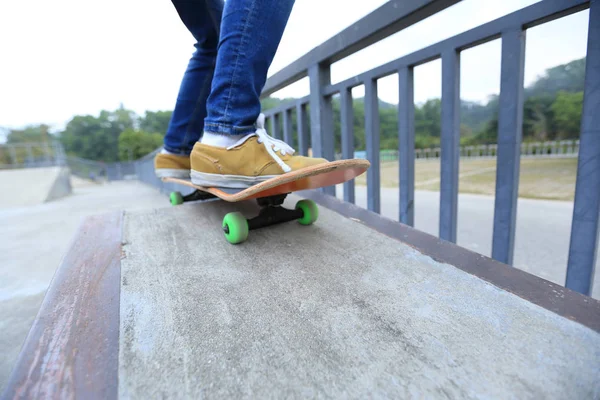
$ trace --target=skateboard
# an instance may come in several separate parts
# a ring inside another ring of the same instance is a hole
[[[369,160],[352,159],[341,160],[320,164],[283,174],[243,189],[216,187],[205,187],[196,185],[189,179],[163,177],[162,182],[169,182],[195,188],[194,192],[184,196],[179,192],[171,192],[170,197],[171,205],[178,205],[186,202],[207,200],[217,198],[229,202],[237,202],[255,199],[260,207],[259,214],[247,220],[241,212],[232,212],[225,215],[222,223],[222,227],[226,240],[234,245],[244,242],[248,237],[249,231],[277,224],[296,220],[303,225],[310,225],[317,221],[318,215],[318,207],[314,201],[306,199],[299,200],[296,204],[294,209],[287,209],[282,206],[287,195],[293,192],[336,185],[355,178],[365,172],[370,166]]]

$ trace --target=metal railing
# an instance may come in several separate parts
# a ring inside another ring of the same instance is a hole
[[[43,141],[45,142],[33,143],[28,142],[24,143],[16,143],[0,144],[0,169],[33,168],[46,167],[60,165],[64,165],[66,157],[62,146],[56,141]]]
[[[574,158],[578,157],[579,151],[579,140],[563,140],[561,141],[531,142],[521,144],[521,157],[538,158]],[[495,158],[497,155],[498,144],[489,144],[485,145],[461,146],[459,149],[460,158]],[[441,155],[441,148],[436,147],[431,148],[415,149],[415,160],[420,160],[439,159]],[[399,150],[380,150],[380,162],[399,160]],[[353,157],[358,158],[367,159],[366,151],[354,151]],[[335,153],[335,159],[344,159],[342,153]]]
[[[65,166],[69,168],[71,174],[85,179],[109,181],[132,179],[136,179],[136,167],[135,162],[116,162],[108,163],[80,158],[78,157],[66,155],[63,146],[57,141],[50,141],[46,142],[33,142],[0,144],[0,169],[42,168],[42,167]]]
[[[441,135],[441,188],[439,230],[441,239],[456,242],[459,169],[460,109],[460,55],[462,51],[496,39],[501,39],[501,81],[499,101],[496,190],[494,216],[492,258],[512,265],[514,246],[522,139],[525,31],[529,28],[590,8],[585,84],[573,219],[567,272],[566,287],[588,295],[591,291],[597,247],[600,204],[600,49],[600,0],[544,0],[335,84],[331,83],[330,68],[331,64],[455,4],[460,0],[392,0],[314,49],[269,78],[262,93],[263,98],[308,76],[310,92],[307,96],[265,111],[273,135],[291,144],[297,139],[299,154],[308,154],[309,143],[315,156],[334,159],[334,148],[332,95],[340,95],[341,149],[343,159],[354,156],[353,111],[352,87],[364,86],[366,156],[373,163],[367,174],[368,210],[380,213],[380,135],[377,84],[378,79],[395,74],[399,80],[398,127],[399,149],[399,215],[402,223],[414,226],[415,135],[414,122],[414,86],[413,71],[416,66],[438,59],[442,62]],[[354,182],[346,182],[344,186],[344,200],[354,203]],[[297,131],[292,130],[292,114],[296,113]],[[324,188],[325,193],[335,196],[335,187]]]

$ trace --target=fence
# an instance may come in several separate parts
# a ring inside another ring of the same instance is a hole
[[[0,169],[37,168],[41,167],[64,166],[69,167],[71,174],[85,179],[115,181],[113,180],[136,179],[136,169],[135,162],[119,162],[107,163],[80,158],[66,155],[63,146],[57,141],[50,142],[43,142],[13,143],[0,145]]]
[[[456,242],[457,222],[459,141],[460,137],[460,51],[497,39],[501,40],[501,81],[498,118],[498,144],[493,150],[497,158],[496,190],[493,233],[492,258],[512,265],[516,222],[519,170],[522,142],[525,31],[529,28],[590,8],[585,84],[574,208],[567,272],[566,287],[590,295],[596,256],[600,207],[600,43],[600,0],[542,0],[532,5],[338,83],[331,84],[331,64],[357,52],[407,27],[415,24],[455,4],[461,0],[391,0],[368,15],[273,75],[267,80],[262,94],[263,98],[306,77],[309,81],[310,95],[265,111],[273,135],[290,143],[297,139],[299,154],[308,154],[309,144],[315,156],[334,159],[333,117],[332,96],[340,95],[341,158],[354,157],[353,110],[352,87],[364,86],[366,157],[373,164],[367,173],[368,210],[380,213],[380,137],[377,80],[395,74],[399,79],[398,137],[400,221],[412,226],[414,222],[414,198],[415,150],[413,69],[417,66],[441,58],[442,74],[441,146],[438,152],[441,161],[441,191],[439,229],[441,239]],[[354,203],[354,182],[347,182],[344,186],[344,200]],[[292,131],[292,114],[296,113],[297,131]],[[326,194],[335,195],[335,188],[325,188]],[[469,154],[476,149],[463,149]],[[532,148],[530,155],[539,154]]]
[[[531,142],[521,144],[521,148],[520,153],[521,157],[547,157],[566,158],[568,157],[577,158],[579,150],[579,140],[565,140],[561,141]],[[493,158],[497,156],[498,144],[488,144],[490,145],[462,146],[459,149],[459,154],[461,158]],[[441,150],[438,146],[434,148],[415,149],[414,156],[415,160],[432,159],[438,159],[441,155]],[[392,161],[397,161],[399,158],[399,150],[381,150],[379,156],[381,162]],[[367,159],[366,151],[354,151],[353,157],[358,158]],[[344,158],[342,153],[336,153],[335,159],[342,159]]]
[[[60,143],[53,141],[38,143],[22,143],[0,144],[0,169],[28,168],[41,167],[45,167],[64,164],[65,160],[65,153]]]

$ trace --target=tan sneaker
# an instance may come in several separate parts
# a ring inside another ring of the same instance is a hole
[[[167,177],[179,178],[186,179],[190,178],[190,156],[158,153],[155,157],[154,164],[155,162],[155,170],[156,176],[160,178]]]
[[[202,186],[237,188],[245,188],[288,172],[327,162],[325,158],[314,158],[294,155],[294,149],[284,142],[270,137],[264,128],[264,115],[261,114],[257,122],[257,131],[245,136],[232,146],[226,147],[211,146],[197,142],[194,147],[190,156],[191,160],[191,179],[193,183]]]

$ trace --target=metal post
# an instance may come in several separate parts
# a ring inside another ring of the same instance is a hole
[[[513,257],[519,181],[520,147],[522,136],[523,100],[525,33],[519,28],[502,33],[501,88],[499,100],[498,131],[497,170],[492,252],[492,258],[504,263],[512,265]]]
[[[281,135],[280,122],[280,115],[281,114],[277,113],[273,115],[273,122],[271,126],[273,130],[273,137],[277,139],[282,139]]]
[[[330,74],[330,66],[325,64],[317,64],[310,66],[308,72],[310,84],[310,95],[309,99],[310,105],[311,136],[311,140],[313,151],[313,156],[325,158],[330,161],[334,160],[334,136],[333,111],[331,97],[324,96],[323,91],[324,86],[331,83]],[[322,188],[323,193],[335,196],[335,186]]]
[[[309,139],[308,134],[308,125],[306,109],[306,104],[297,104],[296,108],[297,114],[298,143],[299,151],[300,154],[306,156],[308,155],[308,143]]]
[[[284,141],[288,144],[293,147],[293,134],[291,109],[288,109],[283,111],[283,125]]]
[[[342,158],[347,159],[354,158],[354,141],[353,118],[353,102],[351,89],[343,89],[340,93],[341,142],[342,152]],[[344,201],[354,204],[355,202],[355,183],[353,179],[344,183]]]
[[[414,88],[413,67],[403,67],[398,71],[399,83],[398,125],[399,143],[399,218],[400,222],[414,227],[414,199],[415,157],[415,146],[414,141],[415,137],[414,126]]]
[[[367,171],[367,205],[369,210],[378,213],[380,212],[380,135],[379,110],[377,86],[377,81],[374,79],[370,79],[365,82],[365,134],[367,158],[371,162],[371,166]]]
[[[588,38],[586,61],[586,69],[578,164],[572,225],[566,282],[566,287],[573,290],[586,295],[591,295],[597,251],[600,214],[600,40],[600,0],[592,0],[590,4]]]
[[[28,165],[33,166],[34,166],[35,162],[31,146],[31,144],[28,144],[27,147],[28,163]]]
[[[441,239],[456,243],[457,227],[457,218],[459,167],[460,121],[460,57],[457,51],[452,49],[442,53],[442,92],[441,115],[441,173],[439,234]]]

